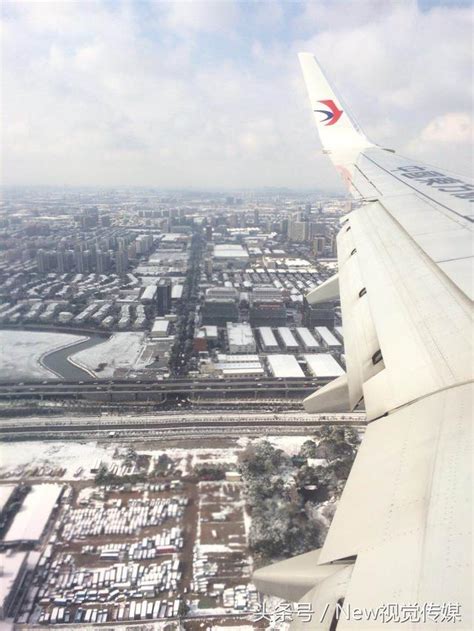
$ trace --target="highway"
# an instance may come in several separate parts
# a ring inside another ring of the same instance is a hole
[[[93,399],[103,401],[129,400],[134,401],[162,399],[165,395],[207,397],[238,395],[252,395],[256,397],[269,394],[298,395],[304,396],[313,392],[319,387],[328,383],[329,379],[285,379],[274,379],[270,378],[254,379],[231,379],[230,380],[212,379],[201,380],[179,379],[156,381],[94,381],[76,382],[54,381],[10,383],[0,382],[0,400],[31,399]]]

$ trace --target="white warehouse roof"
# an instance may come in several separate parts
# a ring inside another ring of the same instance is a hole
[[[231,346],[240,346],[244,347],[250,345],[254,345],[255,342],[252,330],[249,324],[245,323],[235,323],[227,322],[226,326],[229,344]]]
[[[297,378],[299,377],[304,378],[305,376],[294,355],[280,354],[267,355],[267,358],[269,368],[274,377],[281,378]]]
[[[274,347],[278,349],[279,347],[278,343],[272,331],[271,327],[259,327],[258,329],[263,345],[268,348]]]
[[[310,371],[315,377],[322,378],[334,378],[344,374],[344,371],[334,358],[328,353],[319,353],[317,354],[305,354],[304,358],[307,362],[308,367]]]
[[[278,327],[278,332],[281,339],[283,343],[286,348],[291,348],[298,349],[299,345],[294,336],[288,327]]]
[[[323,326],[315,327],[315,330],[322,340],[325,343],[329,346],[340,347],[341,344],[328,328]]]
[[[315,338],[309,330],[305,327],[296,327],[296,331],[303,344],[304,347],[309,350],[319,348],[319,344]]]
[[[264,376],[264,371],[262,367],[251,365],[243,367],[227,368],[222,369],[222,373],[224,376],[228,376],[251,375],[257,376],[261,375]]]
[[[63,489],[62,485],[54,484],[42,484],[32,486],[31,490],[26,496],[9,529],[4,538],[4,542],[33,541],[39,541],[50,517],[52,511],[59,499]]]
[[[24,551],[19,551],[12,554],[0,554],[0,566],[2,570],[2,573],[0,577],[0,609],[4,610],[7,599],[17,580],[18,576],[21,571],[29,552]],[[5,629],[10,628],[9,626],[5,626]]]
[[[223,258],[225,259],[230,258],[245,260],[249,258],[248,252],[240,245],[236,244],[221,244],[214,246],[214,258]]]
[[[146,286],[142,294],[141,299],[143,300],[147,300],[154,301],[156,297],[157,291],[156,285],[150,285]]]
[[[0,488],[0,513],[2,512],[7,503],[16,487],[16,485],[1,485]]]
[[[217,353],[217,359],[219,363],[224,363],[229,362],[233,363],[235,362],[248,364],[249,363],[260,363],[260,358],[258,354],[229,354]]]
[[[182,298],[183,290],[183,285],[181,284],[177,284],[172,287],[171,293],[171,297],[174,301],[174,299],[178,300]]]
[[[151,333],[154,334],[162,335],[163,336],[167,335],[169,329],[170,323],[168,320],[160,318],[156,318],[154,322]]]

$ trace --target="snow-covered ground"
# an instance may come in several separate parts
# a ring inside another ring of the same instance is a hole
[[[114,376],[114,372],[118,369],[123,369],[127,370],[132,369],[140,355],[145,335],[139,332],[123,332],[112,335],[107,341],[83,350],[70,356],[70,361],[80,367],[85,369],[102,378],[110,378]],[[95,371],[100,364],[106,364],[104,368],[98,372]]]
[[[0,477],[21,477],[23,468],[27,467],[31,469],[40,466],[52,466],[65,469],[63,479],[85,479],[95,477],[89,470],[100,460],[107,465],[111,465],[117,450],[123,449],[123,443],[97,443],[93,441],[84,442],[34,441],[23,441],[21,442],[9,442],[0,446]],[[186,473],[190,473],[189,465],[205,462],[236,462],[237,454],[233,448],[226,449],[201,448],[191,449],[169,448],[171,449],[141,449],[137,453],[152,455],[150,466],[154,465],[159,456],[164,453],[174,461],[177,467]],[[81,466],[83,470],[79,476],[77,472]],[[192,456],[191,463],[188,462],[188,455]]]
[[[98,444],[94,442],[71,442],[45,441],[39,442],[31,441],[4,443],[0,448],[0,477],[21,477],[24,468],[26,467],[30,469],[43,466],[52,466],[66,469],[63,479],[72,479],[79,468],[83,467],[83,472],[79,477],[91,478],[90,468],[99,460],[108,465],[113,462],[116,444]]]
[[[8,330],[0,330],[0,353],[1,357],[0,368],[0,380],[8,380],[13,379],[17,380],[26,379],[51,378],[56,376],[53,372],[41,365],[40,360],[45,354],[84,340],[88,337],[63,333],[44,332],[40,331]]]
[[[32,468],[42,466],[50,466],[65,469],[63,480],[92,478],[91,468],[99,460],[110,466],[116,457],[116,450],[123,450],[123,443],[98,443],[94,441],[80,442],[40,441],[5,442],[0,448],[0,478],[21,477],[23,468]],[[221,448],[205,447],[187,448],[139,449],[138,454],[148,454],[152,457],[150,468],[154,466],[159,456],[164,453],[174,461],[176,466],[185,473],[190,473],[193,466],[206,462],[213,463],[234,463],[237,471],[237,460],[239,452],[250,442],[246,436],[238,440],[237,447]],[[276,447],[281,448],[290,455],[298,453],[302,443],[311,436],[270,436],[266,438]],[[79,476],[77,472],[81,466],[83,470]]]

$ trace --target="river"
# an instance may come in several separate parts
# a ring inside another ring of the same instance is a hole
[[[93,334],[88,334],[89,339],[83,341],[73,345],[46,354],[42,357],[41,362],[45,367],[51,370],[66,381],[91,380],[97,379],[91,376],[88,372],[71,363],[67,358],[71,355],[106,341],[107,337]]]

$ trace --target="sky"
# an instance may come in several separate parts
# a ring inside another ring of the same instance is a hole
[[[403,154],[464,174],[472,171],[473,110],[472,106],[473,68],[472,35],[473,5],[465,1],[406,0],[214,1],[157,2],[145,0],[93,0],[46,2],[3,2],[2,19],[2,111],[1,122],[3,185],[112,186],[153,186],[161,188],[234,189],[262,187],[316,188],[327,190],[343,190],[327,158],[321,152],[296,54],[304,50],[315,54],[369,139]]]

